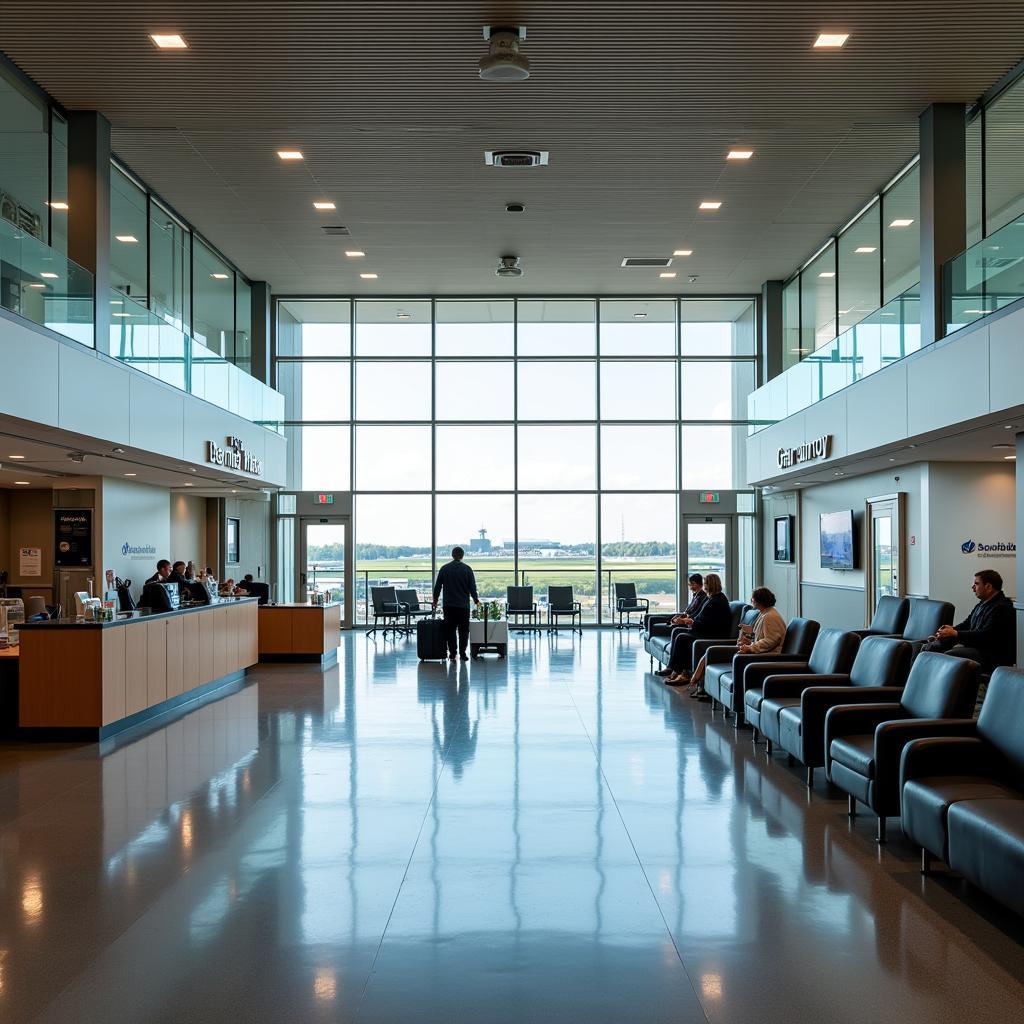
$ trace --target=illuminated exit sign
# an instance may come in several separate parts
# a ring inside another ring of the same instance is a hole
[[[706,504],[716,504],[720,502],[720,496],[719,492],[699,492],[699,503]]]
[[[322,505],[332,505],[334,502],[334,494],[327,494],[321,493],[317,495],[317,504]]]

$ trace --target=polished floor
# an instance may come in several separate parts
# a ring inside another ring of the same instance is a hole
[[[893,825],[890,845],[878,848],[867,815],[849,823],[843,799],[821,782],[808,794],[800,773],[686,697],[669,691],[651,675],[637,636],[609,632],[515,639],[509,658],[443,666],[417,663],[413,646],[345,636],[338,668],[260,666],[245,688],[105,750],[91,746],[0,745],[0,1020],[60,1022],[528,1022],[866,1022],[1024,1022],[1024,925],[949,875],[921,880],[915,854]]]

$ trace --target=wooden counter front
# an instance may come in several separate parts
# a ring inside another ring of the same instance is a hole
[[[258,607],[259,631],[258,647],[260,659],[267,661],[317,661],[325,663],[336,659],[340,636],[341,608],[340,601],[324,605],[310,605],[290,604]]]
[[[50,622],[20,629],[19,726],[24,729],[93,731],[101,737],[141,721],[238,677],[257,661],[257,599],[243,600],[109,623]]]

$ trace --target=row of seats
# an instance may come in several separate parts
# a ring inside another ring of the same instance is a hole
[[[703,641],[694,653],[694,666],[705,653],[708,661],[704,685],[715,709],[754,729],[754,742],[763,737],[770,754],[776,745],[805,767],[808,787],[813,785],[815,769],[824,768],[829,781],[847,794],[851,818],[861,803],[877,816],[879,842],[885,842],[887,818],[899,816],[906,835],[922,848],[922,871],[928,872],[932,858],[940,859],[991,895],[1024,915],[1024,889],[1014,883],[1024,877],[1024,671],[1001,667],[993,674],[978,721],[971,718],[983,674],[976,662],[920,650],[926,637],[952,618],[952,606],[941,601],[890,599],[867,630],[822,629],[817,621],[798,618],[790,620],[781,651],[772,655],[737,655],[733,641]],[[667,661],[672,636],[654,637],[649,625],[645,647],[654,659]],[[745,615],[741,604],[734,614]]]

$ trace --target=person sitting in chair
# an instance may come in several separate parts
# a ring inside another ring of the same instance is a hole
[[[683,628],[674,631],[666,681],[670,685],[682,685],[690,681],[689,668],[694,640],[703,638],[710,639],[726,636],[729,629],[731,617],[728,600],[722,589],[721,579],[717,574],[709,573],[703,582],[707,597],[694,617],[686,616],[682,624]]]
[[[967,619],[955,626],[944,625],[939,628],[924,649],[976,661],[986,673],[998,666],[1014,665],[1016,659],[1016,619],[1013,603],[1002,591],[1002,577],[996,570],[984,569],[975,574],[972,589],[979,601]]]

